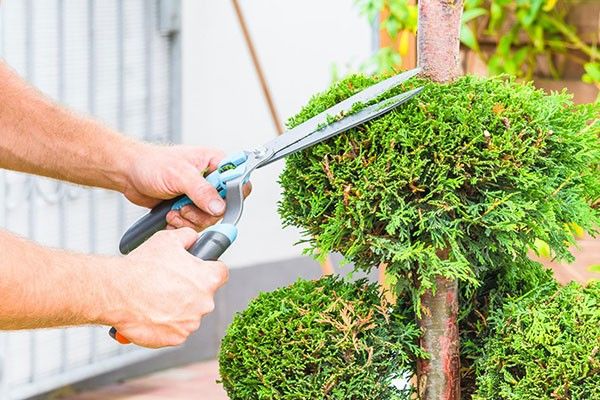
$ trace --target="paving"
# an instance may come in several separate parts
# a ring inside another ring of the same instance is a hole
[[[214,361],[199,363],[163,371],[96,390],[62,398],[69,400],[161,400],[165,399],[174,400],[189,400],[193,399],[212,400],[228,400],[227,396],[221,385],[215,382],[218,378],[218,363]]]

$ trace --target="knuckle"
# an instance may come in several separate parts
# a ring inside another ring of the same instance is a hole
[[[226,267],[224,263],[216,261],[217,262],[211,262],[210,269],[211,267],[211,273],[207,275],[209,276],[208,283],[211,288],[215,289],[221,286],[228,280],[229,274],[228,268]]]
[[[200,327],[201,323],[201,319],[199,319],[195,321],[190,323],[189,327],[189,331],[192,332],[193,332],[197,331]]]
[[[205,214],[200,211],[197,207],[187,206],[181,210],[181,213],[182,217],[193,223],[197,225],[201,224],[205,218]]]
[[[199,197],[205,200],[206,200],[210,197],[218,196],[217,195],[216,189],[205,180],[202,180],[202,183],[197,186],[196,192],[198,196]]]
[[[224,263],[219,262],[217,265],[217,271],[219,278],[219,282],[223,283],[227,282],[229,278],[229,270]]]
[[[185,227],[180,228],[180,230],[183,234],[190,235],[196,235],[196,231],[192,228],[187,226]]]
[[[201,307],[200,312],[201,316],[209,313],[213,312],[215,308],[215,304],[213,299],[212,298],[203,302]]]
[[[163,230],[156,232],[152,237],[153,240],[163,242],[172,238],[174,238],[175,233],[171,230]]]
[[[180,215],[184,216],[183,215],[183,212],[174,211],[170,211],[167,215],[166,217],[167,223],[174,226],[178,226],[181,224],[181,220]]]
[[[164,174],[166,182],[174,182],[180,186],[184,186],[186,180],[182,172],[183,168],[179,163],[175,163],[171,165],[168,165],[164,170]]]

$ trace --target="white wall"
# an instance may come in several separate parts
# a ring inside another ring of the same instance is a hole
[[[272,138],[276,135],[230,0],[182,0],[183,106],[183,140],[187,143],[218,147],[228,152],[251,148]],[[326,89],[331,82],[332,65],[343,66],[365,60],[371,52],[371,29],[366,19],[359,15],[352,0],[241,0],[240,4],[245,13],[246,18],[280,115],[283,121],[298,111],[314,93]],[[301,237],[295,229],[283,230],[276,210],[280,192],[277,182],[283,163],[279,162],[254,173],[252,179],[254,191],[246,203],[246,209],[240,227],[239,239],[223,258],[232,267],[236,267],[297,256],[301,253],[301,247],[292,245]]]

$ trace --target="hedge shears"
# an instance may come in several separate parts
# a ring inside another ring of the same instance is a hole
[[[243,187],[254,170],[314,145],[367,122],[392,110],[416,96],[423,88],[419,87],[368,106],[355,113],[350,113],[356,103],[368,104],[387,91],[401,84],[418,74],[422,69],[416,68],[391,77],[367,88],[280,135],[262,146],[251,150],[245,150],[231,155],[220,162],[217,168],[205,178],[226,201],[226,210],[221,222],[204,230],[188,251],[195,256],[203,260],[216,261],[236,239],[238,231],[236,226],[243,213]],[[130,227],[122,237],[119,247],[122,254],[127,254],[136,248],[157,232],[166,228],[166,214],[172,210],[179,210],[192,202],[185,194],[162,202]],[[110,335],[121,344],[131,343],[118,333],[115,328],[111,328]]]

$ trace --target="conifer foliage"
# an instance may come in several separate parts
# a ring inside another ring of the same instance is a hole
[[[418,296],[434,286],[434,278],[440,275],[475,288],[486,273],[508,263],[525,264],[528,251],[537,238],[547,242],[558,258],[571,259],[568,247],[574,240],[564,225],[574,222],[591,232],[595,231],[600,214],[592,205],[600,198],[600,175],[597,170],[600,154],[598,114],[600,105],[574,105],[566,93],[547,94],[528,85],[505,78],[486,79],[466,76],[446,85],[417,78],[388,96],[415,86],[425,86],[425,90],[413,100],[367,124],[289,158],[280,179],[284,190],[279,212],[286,223],[304,229],[313,254],[338,251],[359,268],[366,270],[385,262],[399,294],[412,294],[416,313],[420,313]],[[353,76],[335,84],[325,93],[315,96],[299,114],[289,121],[294,126],[377,81],[375,77]]]
[[[419,334],[414,322],[394,312],[380,295],[377,287],[363,280],[353,283],[332,277],[314,281],[300,281],[289,287],[262,294],[251,302],[248,308],[236,316],[222,342],[219,362],[222,382],[231,400],[276,399],[337,399],[360,400],[383,399],[409,399],[409,390],[395,387],[391,380],[403,377],[411,371],[412,360],[421,355],[417,342]]]
[[[574,223],[594,235],[600,221],[600,122],[600,104],[574,105],[566,92],[549,94],[506,77],[482,78],[466,76],[449,83],[436,83],[419,77],[384,95],[388,97],[418,86],[425,86],[422,94],[384,116],[288,158],[280,180],[284,192],[278,209],[286,224],[302,228],[309,252],[317,257],[336,251],[365,272],[380,264],[387,264],[387,280],[397,296],[397,304],[390,308],[370,283],[350,283],[334,278],[299,283],[256,298],[245,312],[237,315],[222,344],[220,359],[222,381],[231,399],[401,399],[411,395],[390,385],[392,378],[413,374],[417,359],[427,357],[418,346],[420,331],[415,322],[422,313],[420,295],[434,289],[437,275],[460,282],[461,385],[463,397],[481,400],[550,398],[573,399],[600,398],[599,324],[600,308],[599,285],[559,287],[547,271],[527,257],[536,240],[546,241],[557,259],[571,260],[568,248],[575,240],[567,227]],[[334,84],[329,90],[316,96],[288,123],[291,128],[385,77],[352,76]],[[354,111],[367,105],[355,104]]]

